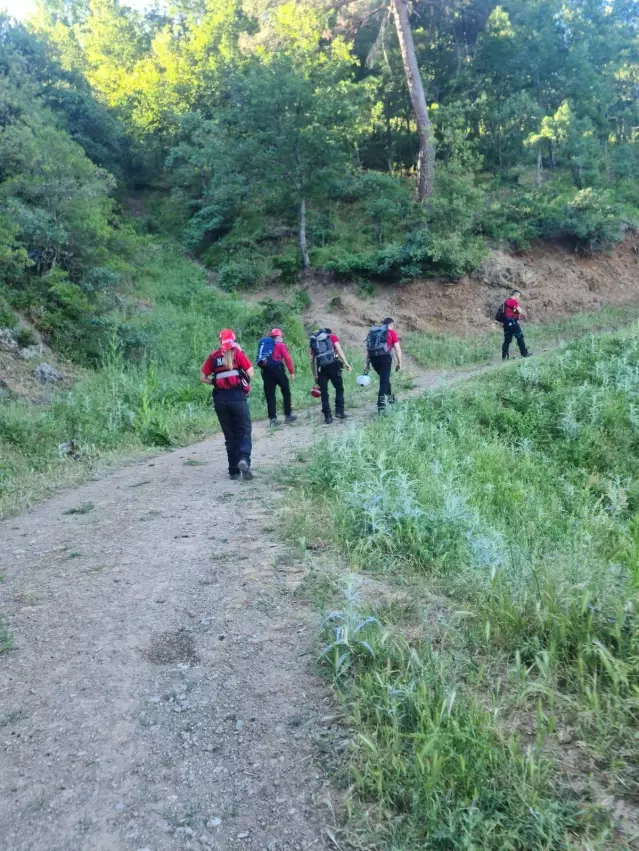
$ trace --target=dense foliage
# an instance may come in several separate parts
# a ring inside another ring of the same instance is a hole
[[[639,46],[634,1],[564,3],[557,0],[512,0],[500,6],[490,0],[449,0],[435,7],[417,0],[411,8],[414,39],[437,141],[436,186],[432,204],[416,204],[412,179],[418,142],[396,37],[385,2],[325,5],[309,2],[265,4],[257,0],[167,0],[144,15],[115,0],[42,0],[33,25],[65,72],[88,83],[98,103],[122,121],[144,155],[135,168],[136,183],[169,187],[186,221],[184,241],[220,274],[220,284],[229,289],[295,276],[305,258],[340,275],[400,279],[420,274],[459,276],[479,264],[487,240],[522,246],[535,238],[564,238],[580,249],[595,250],[616,241],[637,218],[639,165],[638,125]],[[119,143],[121,171],[131,175],[131,146]],[[112,160],[118,144],[105,143]]]

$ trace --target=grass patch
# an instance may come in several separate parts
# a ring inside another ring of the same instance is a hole
[[[406,350],[425,368],[444,368],[487,363],[500,359],[503,332],[496,322],[494,330],[481,335],[462,337],[416,332],[410,333],[406,338]],[[611,332],[630,325],[639,319],[639,307],[630,306],[621,308],[606,308],[595,313],[578,314],[549,323],[542,324],[522,323],[527,344],[530,350],[536,353],[547,350],[589,334]],[[510,349],[518,356],[515,342]]]
[[[379,572],[387,583],[425,582],[448,601],[450,624],[445,641],[435,645],[427,618],[404,639],[393,624],[403,615],[350,603],[327,621],[325,663],[357,731],[350,769],[355,796],[352,831],[383,837],[382,847],[503,848],[615,847],[617,839],[597,805],[607,795],[619,796],[632,811],[639,796],[639,741],[636,736],[639,709],[639,331],[634,329],[612,335],[587,336],[547,356],[519,362],[456,387],[400,406],[369,427],[317,445],[300,477],[298,501],[305,516],[322,517],[322,536],[333,537],[353,569]],[[579,793],[570,792],[561,755],[566,730],[580,742]],[[313,531],[305,520],[304,535],[310,540]]]

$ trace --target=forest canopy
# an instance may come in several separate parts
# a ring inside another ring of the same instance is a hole
[[[0,260],[6,287],[31,293],[23,299],[36,304],[44,326],[55,330],[58,312],[94,310],[117,278],[127,236],[119,216],[119,199],[145,196],[145,230],[168,229],[215,272],[219,286],[232,290],[293,279],[309,264],[343,277],[400,281],[417,275],[459,277],[477,268],[491,243],[520,248],[537,239],[560,239],[579,251],[595,251],[612,244],[639,220],[639,4],[633,0],[565,2],[561,0],[446,0],[438,4],[392,0],[266,3],[262,0],[167,0],[142,13],[117,0],[39,0],[37,14],[23,26],[4,17],[0,23],[0,158]],[[398,37],[402,9],[426,101],[434,178],[424,204],[415,196],[421,127],[403,44]]]

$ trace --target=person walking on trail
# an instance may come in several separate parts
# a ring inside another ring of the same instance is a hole
[[[237,343],[235,333],[230,329],[224,329],[219,333],[220,347],[211,353],[201,368],[200,381],[213,387],[213,404],[224,435],[228,460],[229,477],[233,480],[250,480],[254,477],[251,468],[252,436],[251,418],[247,399],[254,371],[250,361]]]
[[[366,342],[367,353],[364,374],[368,375],[371,365],[379,377],[378,411],[384,411],[387,404],[395,401],[392,391],[391,380],[391,375],[394,357],[396,361],[395,372],[399,371],[402,367],[402,353],[398,335],[394,329],[394,320],[390,317],[386,317],[379,326],[373,326],[368,334]]]
[[[309,337],[311,364],[313,376],[320,389],[322,409],[326,424],[331,424],[333,420],[328,389],[329,382],[333,385],[335,392],[335,416],[340,419],[347,419],[344,409],[344,388],[342,376],[342,368],[353,371],[341,347],[339,339],[329,327],[317,331]]]
[[[277,386],[281,389],[286,423],[290,424],[296,421],[297,417],[292,412],[292,405],[290,383],[285,370],[288,370],[291,382],[295,380],[295,369],[289,350],[283,341],[284,335],[282,330],[274,327],[268,334],[258,342],[257,363],[261,370],[270,426],[278,426],[276,392]]]
[[[521,295],[520,291],[515,289],[511,293],[510,297],[506,300],[497,315],[503,314],[504,339],[502,349],[502,359],[505,360],[509,359],[509,348],[514,336],[516,340],[522,357],[529,357],[530,353],[526,347],[523,333],[518,320],[526,318],[525,314],[521,308],[518,299]]]

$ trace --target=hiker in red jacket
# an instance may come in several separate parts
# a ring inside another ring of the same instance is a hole
[[[283,341],[284,337],[283,331],[278,328],[273,328],[268,335],[262,338],[258,344],[257,363],[261,370],[270,426],[278,426],[276,392],[277,386],[281,389],[286,423],[290,424],[296,421],[297,417],[292,413],[292,405],[290,383],[285,370],[288,370],[291,382],[295,380],[295,370],[292,358],[287,347]]]
[[[235,333],[230,329],[224,329],[219,333],[220,347],[211,353],[201,368],[200,381],[213,387],[213,404],[225,437],[230,479],[235,480],[241,479],[250,480],[254,477],[251,468],[252,432],[251,421],[247,398],[254,373],[251,363],[237,343]]]
[[[516,339],[522,358],[531,356],[526,347],[522,329],[519,324],[519,319],[526,319],[525,314],[519,305],[518,298],[522,293],[518,290],[513,290],[510,296],[504,303],[504,320],[503,324],[504,332],[504,339],[502,349],[502,359],[505,360],[509,358],[509,348],[512,341],[513,337]]]

